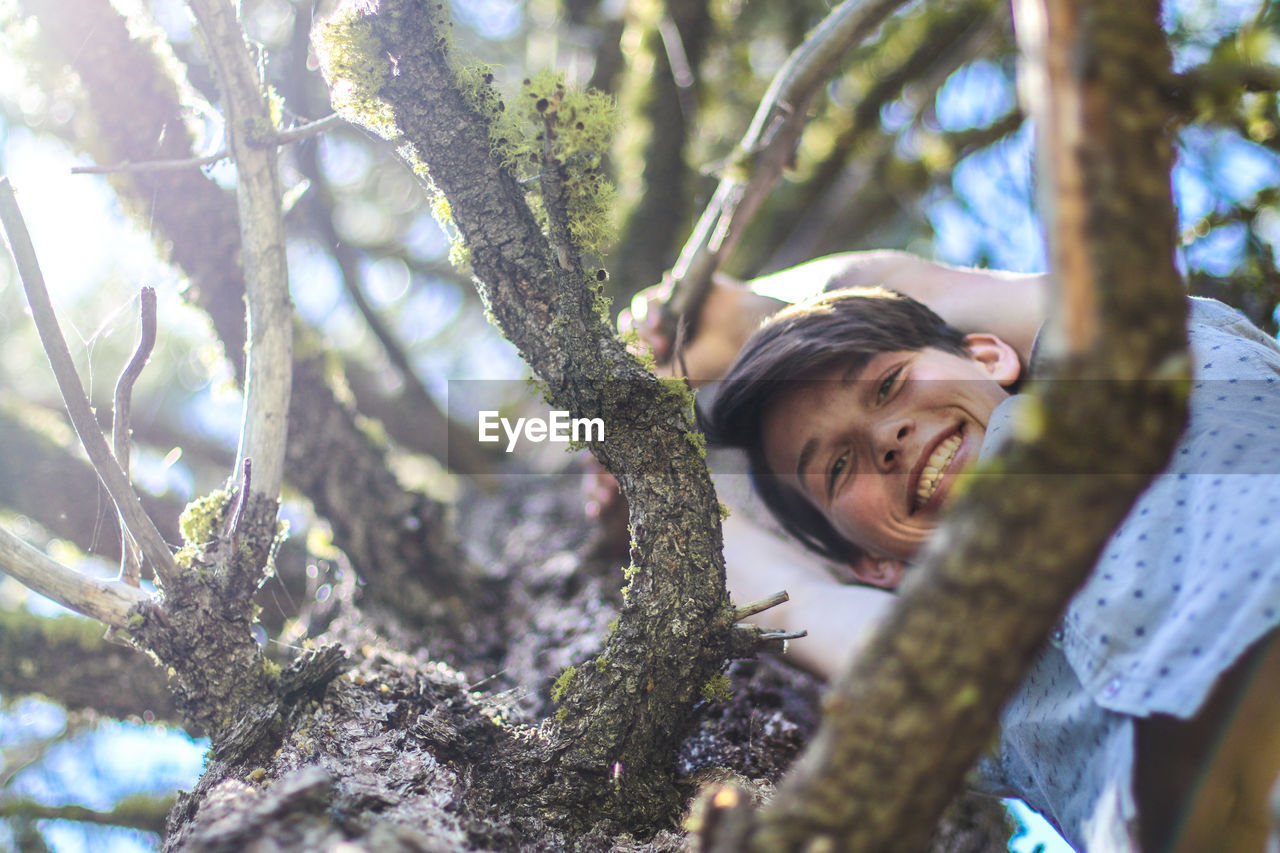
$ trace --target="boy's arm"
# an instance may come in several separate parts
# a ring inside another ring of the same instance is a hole
[[[963,332],[994,334],[1015,348],[1024,364],[1028,364],[1035,337],[1046,317],[1047,295],[1047,276],[1043,274],[1024,274],[982,269],[953,267],[903,252],[886,250],[842,254],[819,261],[838,264],[831,276],[829,289],[864,286],[880,286],[903,293],[925,304],[942,317],[947,324]]]
[[[1024,364],[1028,363],[1035,336],[1045,319],[1047,278],[1043,275],[952,267],[899,251],[879,250],[847,253],[825,257],[746,283],[721,275],[716,278],[697,323],[694,338],[684,347],[685,374],[696,384],[721,378],[746,340],[762,321],[788,304],[831,289],[882,286],[905,294],[926,304],[952,326],[966,333],[982,332],[997,335],[1016,349]],[[661,362],[668,362],[670,342],[657,339],[657,311],[649,310],[646,317],[633,320],[629,311],[620,318],[621,327],[636,325]],[[655,289],[641,293],[632,306],[648,308],[658,297]],[[680,369],[667,364],[667,371]]]
[[[660,366],[656,372],[660,375],[678,374],[687,377],[694,386],[722,378],[748,338],[763,321],[789,303],[754,292],[747,284],[723,274],[717,274],[699,315],[692,339],[686,341],[680,354],[680,364],[673,364],[672,343],[659,334],[659,306],[666,293],[666,285],[657,285],[640,292],[633,299],[630,308],[623,311],[618,320],[619,329],[635,328],[644,342],[652,351]]]
[[[785,588],[791,600],[748,619],[756,624],[785,631],[808,631],[808,636],[788,642],[787,659],[825,679],[833,678],[856,653],[872,627],[897,600],[892,594],[868,587],[843,584],[831,576],[813,555],[776,537],[744,518],[732,514],[724,523],[724,549],[727,585],[735,606],[757,601]]]

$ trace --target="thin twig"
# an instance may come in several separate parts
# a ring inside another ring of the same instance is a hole
[[[797,631],[768,631],[764,632],[759,635],[761,640],[786,640],[803,638],[807,636],[807,630],[799,630]]]
[[[734,620],[738,621],[765,611],[788,601],[790,596],[784,589],[762,599],[741,606],[734,611]]]
[[[672,79],[676,87],[678,103],[685,122],[691,124],[695,121],[697,104],[694,89],[695,78],[678,25],[670,15],[664,15],[658,23],[657,29],[664,46]]]
[[[224,149],[214,154],[200,157],[171,160],[128,162],[111,165],[76,166],[71,168],[71,174],[105,174],[176,171],[206,166],[227,158],[230,154]]]
[[[127,628],[131,611],[151,599],[141,590],[118,581],[110,581],[92,578],[60,564],[4,528],[0,528],[0,570],[34,591],[74,611],[98,620],[115,628]]]
[[[9,241],[35,324],[61,392],[70,418],[92,464],[131,534],[162,583],[168,585],[177,580],[178,568],[168,546],[143,508],[127,477],[115,459],[95,418],[76,371],[74,363],[60,330],[26,226],[7,178],[0,178],[0,218]]]
[[[680,316],[696,318],[711,284],[711,278],[792,159],[807,117],[808,105],[820,88],[837,70],[848,48],[861,41],[908,0],[847,0],[832,11],[792,53],[775,76],[716,191],[684,247],[671,274],[671,292],[663,306],[661,329],[669,339]]]
[[[229,537],[233,551],[238,550],[241,530],[245,515],[252,482],[252,460],[246,457],[242,464],[242,481],[239,489],[235,497],[235,503],[232,511],[228,517],[225,533]]]
[[[276,141],[278,145],[284,145],[320,134],[345,122],[341,117],[334,113],[325,117],[296,127],[281,131],[277,135]]]
[[[146,161],[105,166],[78,166],[71,169],[72,174],[108,174],[117,173],[174,171],[201,167],[215,163],[231,156],[228,150],[224,149],[214,154],[198,157],[173,160]],[[276,136],[276,145],[284,145],[320,134],[340,124],[343,120],[335,113],[324,118],[280,132]]]
[[[140,291],[140,336],[136,349],[117,381],[113,402],[113,426],[112,445],[117,462],[128,479],[130,470],[130,431],[132,391],[135,383],[148,361],[155,345],[157,332],[156,297],[154,288],[145,285]],[[135,545],[121,517],[121,579],[133,586],[138,586],[140,581],[140,560]]]

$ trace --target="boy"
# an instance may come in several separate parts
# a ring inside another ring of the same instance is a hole
[[[1096,850],[1161,849],[1177,836],[1181,850],[1261,850],[1268,830],[1267,792],[1280,767],[1280,644],[1271,643],[1280,608],[1280,498],[1280,353],[1275,344],[1223,305],[1198,300],[1191,306],[1190,337],[1197,372],[1190,425],[1168,470],[1157,479],[1118,530],[1050,645],[1005,713],[1000,754],[983,769],[988,787],[1023,798],[1051,818],[1067,837]],[[824,271],[840,285],[878,279],[920,297],[970,334],[955,330],[922,304],[886,292],[840,293],[780,313],[746,343],[717,393],[708,422],[711,436],[746,450],[760,495],[788,532],[825,557],[848,560],[864,582],[893,589],[942,510],[957,478],[992,445],[1016,400],[1007,393],[1027,374],[1043,304],[1042,279],[952,270],[905,256],[881,253],[826,260]],[[775,579],[794,594],[787,629],[848,619],[809,572],[798,595],[789,578]],[[830,632],[809,655],[809,665],[829,676],[847,651]],[[1208,777],[1175,833],[1202,763],[1214,755]],[[764,569],[730,566],[730,584],[739,600],[740,579]],[[702,319],[704,333],[738,326],[714,320],[715,299]],[[983,313],[988,304],[1002,307],[998,317]]]

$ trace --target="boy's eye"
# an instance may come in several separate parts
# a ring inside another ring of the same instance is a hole
[[[840,475],[847,466],[849,458],[848,454],[845,453],[835,460],[832,466],[829,474],[828,489],[828,495],[832,492],[837,481]]]
[[[896,381],[902,370],[900,367],[895,369],[883,379],[877,391],[877,402],[883,402],[891,392]]]

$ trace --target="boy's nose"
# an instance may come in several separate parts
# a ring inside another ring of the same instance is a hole
[[[875,449],[875,456],[878,466],[882,472],[887,473],[901,464],[903,451],[906,439],[910,436],[914,428],[912,422],[907,419],[895,419],[881,424],[875,435],[877,445]]]

